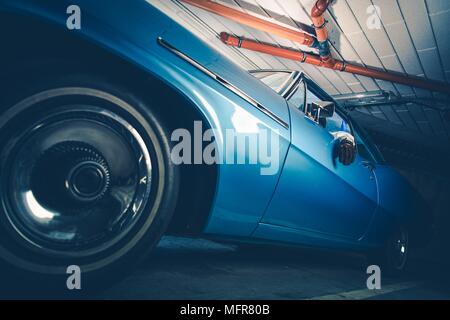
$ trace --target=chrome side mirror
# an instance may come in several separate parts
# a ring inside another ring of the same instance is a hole
[[[326,118],[329,118],[333,116],[335,111],[335,104],[334,102],[324,101],[318,101],[314,102],[310,103],[312,104],[308,104],[305,111],[306,115],[314,121],[319,124],[323,123]]]

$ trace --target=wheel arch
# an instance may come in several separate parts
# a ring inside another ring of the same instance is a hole
[[[0,54],[0,60],[3,65],[0,75],[0,85],[8,84],[14,86],[16,82],[20,82],[20,77],[15,77],[18,68],[32,76],[32,69],[49,68],[49,73],[77,71],[99,74],[106,78],[110,78],[122,85],[131,89],[141,98],[148,99],[149,95],[158,95],[165,103],[164,108],[159,108],[157,112],[171,129],[184,128],[193,131],[193,121],[200,120],[207,129],[212,128],[211,124],[202,112],[200,107],[187,95],[155,75],[145,71],[131,61],[124,58],[84,39],[73,35],[50,23],[16,13],[0,12],[0,39],[6,44]],[[218,167],[214,165],[183,165],[181,169],[182,175],[182,190],[176,207],[176,211],[168,230],[169,233],[180,234],[197,234],[202,232],[207,222],[214,199],[218,176]],[[172,118],[174,112],[182,112],[183,117]],[[52,68],[55,64],[59,66],[56,71]],[[35,37],[40,34],[45,36]]]

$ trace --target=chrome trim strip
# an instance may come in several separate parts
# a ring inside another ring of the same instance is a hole
[[[286,92],[286,89],[282,91],[281,91],[284,87],[289,86],[290,88],[290,84],[292,80],[295,73],[293,71],[286,80],[280,85],[278,90],[275,91],[280,95],[283,96],[283,93]]]
[[[286,96],[293,88],[297,83],[301,76],[301,73],[299,72],[295,75],[294,75],[293,79],[289,78],[288,80],[292,81],[291,82],[289,86],[283,91],[285,92],[280,93],[281,96],[285,98],[287,98]]]
[[[167,42],[161,37],[157,37],[158,44],[159,44],[195,67],[224,86],[237,95],[251,104],[259,110],[277,122],[285,128],[289,128],[289,125],[283,120],[261,104],[257,101],[238,88],[205,67],[196,61],[180,51]]]
[[[294,70],[286,69],[251,69],[253,70],[248,70],[249,73],[267,72],[280,72],[291,73],[295,72]]]

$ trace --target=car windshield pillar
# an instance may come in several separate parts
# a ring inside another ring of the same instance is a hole
[[[294,78],[296,72],[288,71],[266,70],[258,70],[256,71],[250,71],[250,73],[261,81],[277,93],[283,95],[290,87]]]

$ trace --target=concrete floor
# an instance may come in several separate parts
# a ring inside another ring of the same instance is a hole
[[[400,279],[382,279],[382,290],[367,290],[366,285],[367,276],[365,261],[360,256],[313,250],[272,247],[267,246],[247,248],[221,244],[207,240],[170,237],[164,237],[155,251],[133,274],[115,286],[95,298],[102,299],[279,299],[450,299],[450,281],[445,268],[419,259],[413,259],[407,274]]]

